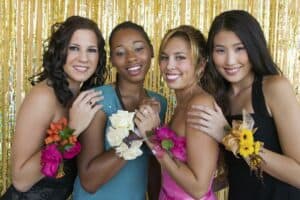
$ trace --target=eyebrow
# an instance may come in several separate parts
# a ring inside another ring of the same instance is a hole
[[[136,40],[138,41],[133,41],[133,44],[140,43],[146,44],[145,43],[145,41],[141,40]],[[119,46],[114,47],[114,49],[121,47],[123,47],[123,45],[119,45]]]
[[[235,43],[231,46],[236,46],[243,45],[243,46],[245,45],[241,42],[237,42],[239,43]],[[221,44],[218,44],[214,45],[214,47],[223,47],[225,46]]]
[[[186,52],[182,52],[181,51],[173,53],[176,55],[180,55],[184,54],[185,56]],[[167,53],[163,52],[160,53],[162,54],[169,55]]]
[[[70,45],[79,47],[82,46],[76,43],[71,43],[70,42],[69,47]],[[87,47],[91,48],[90,47],[98,48],[98,46],[96,45],[90,45]]]

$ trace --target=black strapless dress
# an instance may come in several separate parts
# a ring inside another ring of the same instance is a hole
[[[45,177],[31,187],[31,189],[26,192],[21,192],[17,191],[13,185],[10,186],[5,193],[0,199],[1,200],[66,200],[71,194],[73,190],[73,185],[77,172],[75,159],[70,160],[64,160],[64,169],[65,175],[61,178],[57,178],[59,179]]]

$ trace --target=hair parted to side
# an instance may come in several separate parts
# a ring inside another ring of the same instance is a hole
[[[230,84],[219,74],[214,65],[213,56],[212,58],[214,47],[214,38],[219,32],[223,30],[228,31],[232,31],[240,39],[246,50],[253,70],[254,74],[258,76],[262,76],[276,74],[281,74],[280,70],[274,62],[268,49],[265,37],[261,27],[257,20],[250,14],[246,11],[242,10],[230,10],[222,13],[215,18],[212,23],[209,31],[207,43],[207,48],[209,57],[208,62],[208,66],[205,72],[207,74],[209,74],[205,76],[210,76],[213,81],[215,86],[214,89],[217,93],[215,98],[219,104],[224,110],[229,110],[225,108],[228,107],[228,96],[226,100],[227,92],[229,89]]]
[[[175,37],[179,37],[187,41],[191,49],[192,55],[193,63],[197,68],[197,65],[201,62],[205,61],[207,58],[206,44],[206,40],[203,34],[197,29],[192,26],[188,25],[182,25],[172,29],[168,30],[167,32],[164,36],[161,42],[161,44],[159,50],[159,56],[162,52],[166,45],[170,39]],[[160,62],[160,57],[158,58]]]
[[[196,29],[195,27],[188,25],[181,25],[173,29],[168,30],[166,34],[164,36],[161,42],[159,50],[159,62],[160,60],[160,56],[162,52],[169,40],[175,37],[178,37],[183,39],[187,42],[191,49],[192,55],[192,63],[194,64],[196,73],[200,72],[199,67],[201,62],[207,62],[207,58],[208,54],[206,48],[206,40],[204,36],[199,29]],[[206,83],[209,83],[203,75],[197,74],[198,78],[198,82],[201,86],[205,90],[210,93],[212,92],[211,88],[212,87]]]
[[[32,84],[33,85],[46,79],[48,84],[54,89],[57,98],[62,105],[66,106],[72,98],[73,94],[68,87],[68,83],[63,67],[66,61],[68,50],[68,46],[72,36],[75,31],[81,29],[85,29],[93,31],[95,33],[97,40],[98,51],[99,55],[99,59],[95,73],[87,80],[83,84],[80,90],[85,90],[93,87],[98,86],[103,84],[107,76],[106,61],[105,41],[100,30],[95,22],[87,18],[79,16],[71,16],[63,22],[53,24],[51,28],[51,35],[45,43],[44,48],[43,59],[42,72],[29,78]]]
[[[141,34],[142,36],[146,41],[150,48],[151,53],[151,57],[155,56],[154,55],[154,52],[152,44],[150,39],[148,35],[144,29],[143,26],[137,24],[131,21],[125,21],[121,23],[114,27],[110,34],[109,39],[109,45],[111,50],[112,40],[115,34],[116,33],[120,30],[126,29],[130,29],[135,30]],[[110,50],[110,54],[111,56],[111,52]]]

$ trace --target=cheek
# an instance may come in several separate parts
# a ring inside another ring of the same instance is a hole
[[[213,61],[216,66],[217,67],[221,66],[224,62],[224,56],[221,56],[217,54],[213,54]]]

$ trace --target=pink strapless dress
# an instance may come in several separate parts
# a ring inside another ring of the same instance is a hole
[[[159,197],[159,200],[196,200],[188,194],[179,186],[176,183],[169,174],[165,171],[163,171],[162,174],[162,186]],[[211,186],[209,190],[202,198],[198,199],[201,200],[216,200],[216,198],[213,192]]]
[[[159,200],[196,200],[188,194],[178,185],[176,183],[168,173],[167,171],[163,170],[162,173],[162,185],[159,197]],[[217,200],[212,190],[211,185],[210,188],[208,192],[201,198],[198,200]],[[181,158],[178,157],[179,160],[186,161],[186,153],[184,152]],[[176,157],[176,155],[172,155],[175,157]],[[185,139],[183,136],[182,139]]]

